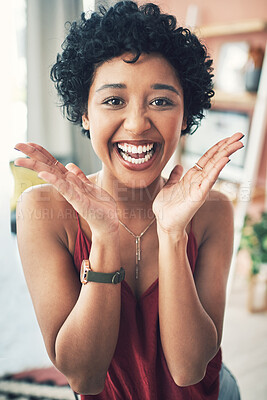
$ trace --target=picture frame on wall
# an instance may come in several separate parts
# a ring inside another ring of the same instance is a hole
[[[248,61],[249,51],[250,46],[248,42],[244,41],[237,42],[227,42],[222,45],[220,49],[218,63],[216,72],[215,89],[220,90],[224,92],[231,93],[238,93],[246,91],[246,66]]]

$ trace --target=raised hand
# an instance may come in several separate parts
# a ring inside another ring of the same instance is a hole
[[[156,197],[153,204],[153,211],[156,216],[158,226],[164,231],[170,233],[180,233],[184,231],[187,225],[196,212],[205,201],[211,188],[217,179],[221,171],[229,161],[229,156],[244,146],[240,140],[245,135],[237,133],[232,136],[222,140],[209,149],[198,161],[191,169],[190,168],[181,180],[183,168],[179,165],[174,168],[166,184]]]
[[[54,187],[73,207],[88,223],[92,231],[107,233],[118,231],[118,219],[116,209],[116,204],[114,200],[108,193],[98,186],[90,181],[80,169],[74,164],[69,164],[65,167],[59,162],[46,150],[41,146],[34,143],[19,143],[14,147],[30,158],[20,158],[15,161],[15,165],[28,168],[37,172],[39,177],[43,179]]]

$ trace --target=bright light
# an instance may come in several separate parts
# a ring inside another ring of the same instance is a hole
[[[83,0],[83,8],[85,12],[92,11],[90,12],[94,11],[95,7],[95,0]]]
[[[26,79],[27,75],[26,66],[26,4],[25,0],[15,0],[1,3],[1,12],[2,18],[0,26],[1,44],[1,54],[4,56],[0,65],[1,87],[0,107],[1,113],[1,136],[4,139],[1,146],[1,157],[4,157],[6,163],[10,159],[14,159],[17,155],[13,148],[17,141],[26,141],[27,120],[26,89]]]

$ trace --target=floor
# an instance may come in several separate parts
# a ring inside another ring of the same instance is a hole
[[[225,316],[224,331],[222,346],[224,361],[235,376],[239,385],[242,400],[267,400],[267,312],[250,313],[248,310],[248,281],[247,274],[244,274],[237,268],[228,302]]]

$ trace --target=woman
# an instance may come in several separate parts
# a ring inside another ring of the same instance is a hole
[[[117,3],[111,10],[94,13],[88,20],[83,14],[80,22],[72,24],[60,54],[51,72],[68,118],[75,123],[81,123],[84,132],[91,137],[92,145],[103,165],[99,173],[86,177],[78,167],[72,164],[65,167],[44,149],[36,144],[19,144],[15,147],[30,157],[16,160],[17,165],[33,169],[50,184],[26,192],[18,206],[18,240],[23,267],[48,354],[55,366],[66,375],[73,390],[84,395],[86,399],[218,399],[220,373],[225,375],[227,370],[222,369],[220,345],[224,312],[226,283],[232,254],[233,228],[232,206],[222,194],[211,190],[213,184],[233,153],[243,147],[239,132],[213,146],[182,178],[182,166],[176,166],[166,183],[161,176],[162,170],[174,152],[182,134],[192,132],[203,116],[203,110],[209,108],[212,95],[211,61],[197,38],[186,29],[178,28],[174,17],[162,14],[157,6],[150,4],[139,8],[133,1]],[[238,397],[238,391],[233,380],[227,400]],[[44,217],[35,219],[33,210]],[[81,283],[77,273],[82,265]]]

